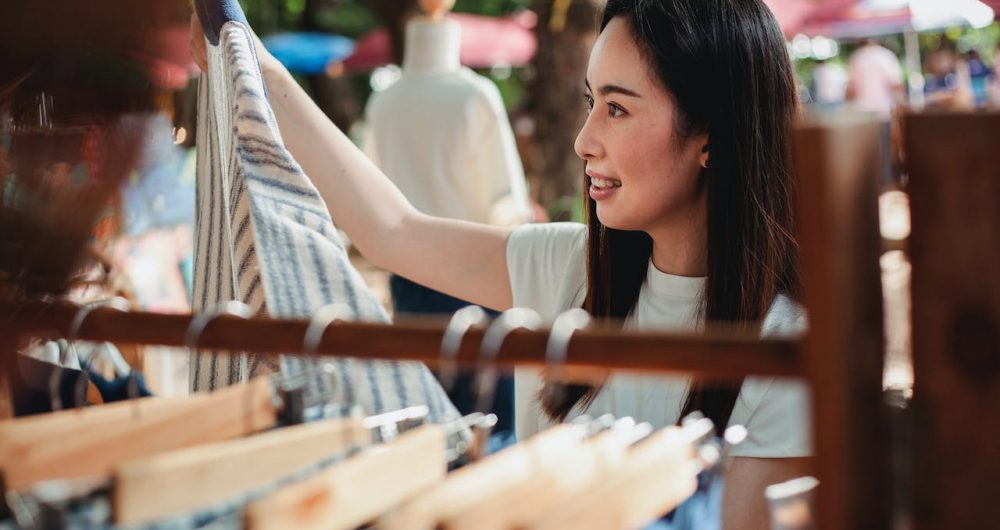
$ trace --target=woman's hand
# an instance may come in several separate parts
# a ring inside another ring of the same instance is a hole
[[[190,20],[190,28],[191,32],[190,49],[191,57],[203,72],[208,72],[206,40],[204,34],[203,28],[196,13],[192,13]]]
[[[203,72],[208,72],[207,45],[202,25],[196,13],[192,13],[190,21],[191,37],[190,49],[192,58]],[[250,32],[255,45],[255,50],[262,73],[266,75],[279,72],[285,68],[267,49],[252,30]]]

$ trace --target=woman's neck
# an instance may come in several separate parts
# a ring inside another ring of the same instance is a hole
[[[406,45],[403,66],[404,73],[438,72],[454,71],[460,69],[461,29],[457,22],[446,20],[439,21],[417,20],[407,24]]]
[[[696,207],[694,212],[689,212],[684,215],[679,215],[672,221],[647,232],[653,240],[652,261],[654,267],[661,272],[672,275],[688,277],[708,277],[708,241],[706,209]]]

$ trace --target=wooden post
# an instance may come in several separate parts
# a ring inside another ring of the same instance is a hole
[[[939,113],[907,116],[905,134],[909,170],[912,216],[911,252],[912,258],[914,365],[916,528],[921,529],[952,529],[995,528],[1000,520],[1000,504],[996,499],[1000,473],[1000,350],[1000,113],[984,114]]]
[[[797,132],[796,157],[799,197],[800,238],[804,285],[804,299],[811,327],[803,345],[804,367],[811,384],[814,421],[820,528],[829,529],[889,528],[890,498],[887,429],[882,406],[883,327],[879,261],[880,239],[877,216],[877,199],[881,162],[881,124],[847,116],[830,123],[804,123]]]

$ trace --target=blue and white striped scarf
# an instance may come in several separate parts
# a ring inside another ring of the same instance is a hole
[[[201,78],[199,92],[198,169],[194,309],[202,312],[224,301],[237,300],[247,304],[260,316],[307,318],[322,306],[333,303],[347,304],[359,321],[388,322],[387,313],[351,264],[325,205],[314,186],[283,145],[276,122],[268,102],[249,30],[237,21],[224,25],[218,47],[208,43],[209,73]],[[329,358],[335,368],[331,374],[313,376],[307,388],[310,396],[325,396],[326,401],[361,406],[368,415],[423,404],[430,408],[430,421],[441,422],[457,418],[458,414],[429,370],[421,363],[371,362]],[[297,374],[319,362],[283,355],[279,364],[250,354],[200,351],[192,356],[190,378],[192,390],[209,390],[243,381],[257,374],[281,370],[285,374]]]

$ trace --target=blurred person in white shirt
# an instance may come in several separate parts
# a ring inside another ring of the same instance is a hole
[[[828,60],[819,60],[813,70],[813,96],[816,103],[824,105],[836,105],[846,101],[849,79],[848,73],[842,64]]]
[[[848,68],[849,78],[847,96],[857,109],[876,113],[885,118],[889,118],[895,106],[903,101],[904,92],[902,68],[897,57],[893,52],[882,46],[874,39],[867,39],[862,46],[851,55]]]

